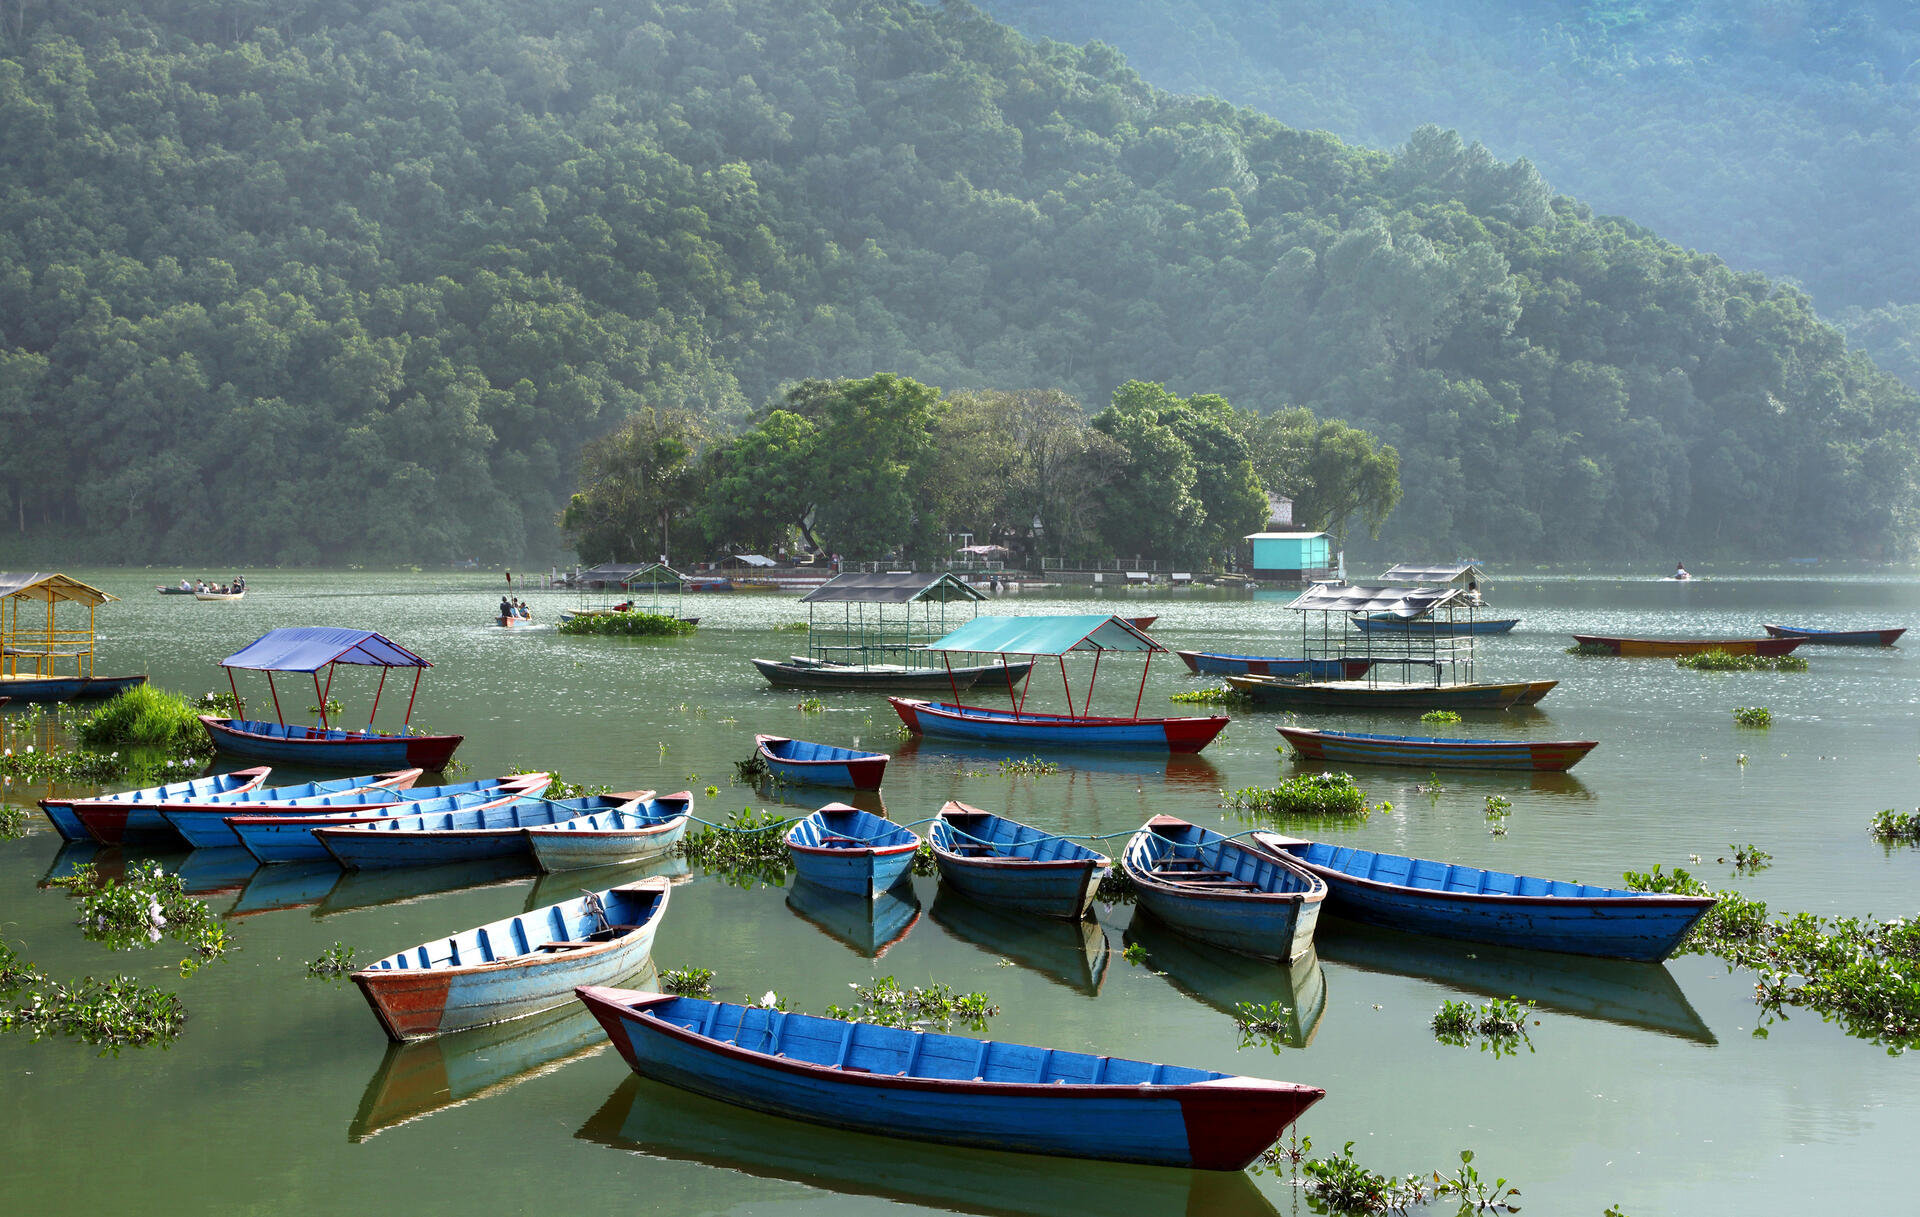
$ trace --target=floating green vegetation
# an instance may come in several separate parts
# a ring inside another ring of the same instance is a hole
[[[163,935],[189,947],[192,953],[179,963],[182,976],[190,975],[205,963],[222,957],[232,944],[221,925],[205,904],[187,895],[179,875],[166,872],[158,863],[149,859],[133,862],[122,879],[103,878],[92,863],[79,864],[72,875],[50,880],[51,885],[64,887],[81,899],[80,923],[85,937],[117,949],[143,948],[159,942]]]
[[[1507,822],[1512,806],[1511,801],[1499,795],[1487,795],[1485,799],[1485,809],[1484,814],[1490,834],[1503,837],[1508,832]]]
[[[915,734],[912,728],[902,721],[893,728],[893,735],[898,740],[903,742],[913,739]]]
[[[229,717],[241,717],[245,700],[237,698],[233,692],[209,691],[192,699],[190,704],[196,713],[206,713]]]
[[[26,808],[11,804],[0,804],[0,841],[13,840],[23,837],[27,831],[28,813]]]
[[[549,783],[539,796],[549,800],[558,800],[608,794],[613,792],[608,784],[583,785],[567,781],[559,771],[548,771]],[[509,775],[518,775],[534,772],[516,767],[509,770]]]
[[[712,993],[712,982],[714,974],[711,969],[701,968],[667,969],[660,974],[660,987],[663,992],[692,997],[709,997]]]
[[[120,1046],[169,1045],[182,1032],[187,1014],[178,996],[123,975],[102,981],[89,977],[71,986],[47,977],[0,942],[0,1031],[30,1033],[36,1040],[60,1033],[117,1054]]]
[[[1881,842],[1889,844],[1903,843],[1908,844],[1920,843],[1920,811],[1910,812],[1897,812],[1892,809],[1885,809],[1875,814],[1869,828],[1871,835]]]
[[[1441,709],[1426,712],[1421,715],[1421,722],[1435,724],[1456,724],[1462,721],[1461,715],[1454,711]]]
[[[795,708],[804,713],[819,713],[825,711],[826,705],[824,701],[817,697],[810,696],[798,702]]]
[[[697,627],[694,623],[669,615],[637,611],[577,614],[559,621],[556,627],[558,633],[568,635],[640,636],[681,636],[693,634]]]
[[[1223,802],[1234,810],[1260,816],[1333,815],[1366,818],[1373,809],[1367,803],[1364,793],[1349,773],[1322,772],[1318,774],[1298,774],[1284,779],[1275,787],[1248,787],[1235,792],[1220,791]]]
[[[1127,944],[1121,953],[1124,960],[1131,966],[1142,966],[1148,961],[1148,953],[1142,944],[1136,942]]]
[[[1034,755],[1024,758],[1003,758],[998,762],[999,772],[1004,776],[1043,776],[1059,772],[1060,768],[1058,763],[1043,760]]]
[[[1754,874],[1770,866],[1773,855],[1751,844],[1743,845],[1729,844],[1730,856],[1717,859],[1722,863],[1731,862],[1735,869],[1736,874],[1745,875]]]
[[[1227,685],[1170,694],[1169,700],[1176,703],[1224,706],[1251,706],[1252,700],[1251,695]]]
[[[354,971],[354,950],[343,943],[336,942],[306,966],[310,978],[335,980]]]
[[[725,825],[704,827],[683,837],[680,847],[682,856],[735,886],[781,886],[793,868],[782,831],[793,822],[774,813],[745,808],[729,817]]]
[[[976,1031],[985,1031],[988,1019],[1000,1012],[986,995],[977,992],[958,994],[948,985],[934,982],[925,987],[900,988],[892,976],[875,979],[867,986],[852,984],[857,1001],[851,1009],[829,1004],[826,1013],[828,1017],[899,1027],[929,1026],[944,1030],[957,1021]]]
[[[1523,1044],[1529,1052],[1533,1051],[1527,1027],[1536,1003],[1532,1001],[1522,1002],[1512,997],[1505,999],[1493,999],[1477,1007],[1465,1002],[1448,1000],[1432,1018],[1431,1024],[1436,1040],[1454,1046],[1464,1046],[1472,1039],[1479,1039],[1481,1051],[1489,1051],[1496,1057],[1515,1054]]]
[[[1615,655],[1613,649],[1601,643],[1589,642],[1581,642],[1566,648],[1565,653],[1580,657],[1607,657]]]
[[[75,737],[82,743],[96,748],[112,746],[146,746],[165,749],[174,756],[211,755],[213,749],[210,736],[185,696],[142,683],[115,696],[74,726]]]
[[[1731,654],[1723,650],[1716,649],[1697,654],[1680,656],[1675,660],[1678,667],[1699,671],[1804,671],[1809,668],[1806,660],[1793,655],[1771,656]]]
[[[118,752],[69,751],[56,747],[42,751],[30,745],[19,751],[9,750],[0,754],[0,776],[22,778],[32,781],[50,781],[74,784],[106,784],[140,767],[134,757],[122,757]],[[162,768],[172,768],[172,762],[160,762]]]
[[[1754,728],[1769,728],[1773,720],[1770,710],[1764,707],[1739,707],[1734,709],[1733,714],[1738,726]]]
[[[771,627],[772,631],[779,633],[807,633],[809,629],[808,623],[804,621],[790,621],[775,624]]]
[[[762,756],[757,751],[746,759],[733,762],[736,782],[752,785],[762,779],[772,779],[778,782],[778,778],[769,767]]]
[[[1353,1142],[1347,1142],[1339,1157],[1309,1158],[1311,1138],[1297,1138],[1291,1144],[1277,1144],[1265,1153],[1257,1170],[1288,1169],[1306,1192],[1313,1211],[1343,1214],[1405,1214],[1436,1199],[1458,1198],[1461,1212],[1518,1212],[1519,1189],[1511,1186],[1505,1178],[1482,1180],[1473,1164],[1473,1151],[1462,1150],[1459,1165],[1450,1176],[1433,1170],[1396,1177],[1374,1172],[1353,1158]]]
[[[325,713],[330,719],[335,718],[344,713],[344,705],[337,699],[329,697],[324,702]],[[307,713],[320,714],[323,706],[317,704],[310,704],[306,707]]]
[[[1263,1003],[1240,1002],[1236,1004],[1235,1019],[1240,1035],[1240,1047],[1244,1048],[1256,1044],[1264,1045],[1277,1055],[1285,1047],[1294,1013],[1292,1008],[1278,1001]]]
[[[1137,886],[1123,868],[1115,866],[1099,881],[1096,890],[1096,900],[1107,905],[1136,903],[1138,892]]]
[[[937,862],[930,844],[923,840],[915,851],[911,867],[911,874],[918,876],[932,876],[938,873]]]

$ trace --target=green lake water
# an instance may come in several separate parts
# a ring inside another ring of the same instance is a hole
[[[71,899],[42,880],[77,858],[41,820],[26,839],[0,844],[0,937],[56,978],[125,972],[174,987],[191,1014],[174,1045],[104,1056],[73,1042],[0,1037],[0,1151],[10,1212],[577,1212],[846,1214],[919,1209],[987,1213],[1305,1213],[1287,1182],[958,1151],[792,1125],[635,1080],[589,1019],[571,1011],[393,1052],[353,985],[309,980],[305,963],[342,941],[364,960],[623,877],[456,872],[342,877],[325,867],[261,868],[210,852],[163,855],[224,916],[238,949],[186,981],[170,974],[177,947],[120,955],[80,938]],[[1214,952],[1106,907],[1087,929],[1014,919],[942,894],[930,878],[870,911],[696,875],[676,887],[654,951],[659,967],[706,966],[728,1000],[775,993],[816,1012],[875,975],[986,992],[1001,1008],[992,1037],[1309,1082],[1329,1092],[1300,1124],[1320,1154],[1353,1140],[1360,1161],[1385,1172],[1448,1168],[1470,1147],[1483,1174],[1508,1176],[1532,1214],[1748,1214],[1911,1211],[1907,1155],[1920,1131],[1917,1065],[1800,1012],[1757,1039],[1751,977],[1704,956],[1647,968],[1322,928],[1319,959],[1291,969]],[[1495,578],[1489,599],[1523,624],[1478,648],[1482,679],[1560,679],[1534,713],[1478,714],[1433,733],[1599,739],[1599,748],[1568,775],[1442,773],[1434,794],[1420,771],[1356,769],[1367,794],[1395,810],[1314,834],[1367,847],[1604,884],[1661,862],[1787,910],[1890,918],[1915,913],[1920,850],[1881,848],[1865,830],[1875,810],[1913,807],[1920,764],[1920,668],[1913,649],[1802,648],[1808,673],[1693,674],[1662,660],[1576,659],[1568,633],[1752,636],[1763,621],[1838,627],[1920,623],[1920,582],[1890,577],[1755,577],[1680,584],[1589,578]],[[537,629],[493,628],[499,576],[262,573],[240,604],[154,595],[180,572],[74,572],[125,598],[101,610],[100,674],[147,671],[158,685],[190,692],[227,687],[215,661],[277,625],[374,627],[430,658],[415,717],[464,735],[469,777],[533,767],[616,788],[721,789],[697,805],[712,820],[749,804],[795,814],[832,798],[789,789],[783,801],[729,783],[757,731],[893,751],[883,803],[895,821],[920,821],[954,798],[1060,832],[1122,834],[1161,811],[1238,829],[1216,792],[1274,781],[1296,767],[1276,750],[1276,713],[1245,712],[1197,759],[1057,755],[1058,774],[1003,777],[996,752],[903,743],[879,694],[821,693],[825,712],[802,713],[796,692],[769,690],[746,662],[804,648],[773,625],[805,618],[790,595],[687,596],[700,630],[681,640],[560,638],[549,625],[574,594],[530,591]],[[1159,613],[1154,633],[1172,647],[1289,655],[1287,595],[1206,593],[1079,595],[1031,591],[997,599],[986,611]],[[1514,995],[1540,1002],[1531,1050],[1506,1058],[1436,1043],[1427,1024],[1444,1000]],[[1278,1000],[1298,1010],[1287,1048],[1239,1047],[1234,1003]],[[1138,662],[1104,664],[1095,709],[1131,709]],[[1300,716],[1328,727],[1422,733],[1412,714]],[[1203,684],[1170,659],[1152,665],[1145,705]],[[334,688],[351,718],[367,710],[374,676],[344,669]],[[1749,842],[1775,856],[1770,869],[1737,880],[1722,858]],[[1507,836],[1490,836],[1482,813],[1489,793],[1512,800]],[[1737,728],[1734,706],[1771,707],[1771,730]],[[241,677],[256,714],[269,705],[261,677]],[[1149,951],[1144,967],[1119,955],[1134,940]],[[283,681],[290,711],[313,698]]]

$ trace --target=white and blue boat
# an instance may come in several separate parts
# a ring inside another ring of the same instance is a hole
[[[431,810],[470,809],[529,796],[548,787],[551,775],[531,772],[402,791],[400,801],[359,809],[295,807],[225,817],[226,825],[255,859],[262,864],[310,861],[332,862],[332,858],[312,835],[312,830],[323,825],[348,824],[390,816],[427,814]],[[456,796],[494,794],[493,799],[452,801]]]
[[[1236,1172],[1256,1160],[1324,1091],[1319,1088],[1165,1064],[828,1018],[709,1000],[585,986],[577,992],[635,1073],[711,1098],[797,1120],[889,1136],[1010,1151]]]
[[[858,790],[878,790],[890,755],[768,735],[756,735],[756,754],[772,775],[782,782],[825,786]]]
[[[216,812],[215,818],[244,813],[251,808],[295,806],[306,802],[344,797],[346,803],[373,806],[399,801],[399,791],[411,787],[421,774],[420,769],[406,769],[386,773],[270,787],[258,787],[207,796],[128,803],[111,800],[75,800],[70,807],[94,840],[107,844],[179,841],[182,837],[166,813],[205,810]],[[219,842],[228,845],[238,844],[237,839]]]
[[[839,803],[827,805],[798,821],[787,833],[786,840],[799,878],[827,889],[858,894],[874,900],[905,875],[921,842],[917,834],[876,815]]]
[[[1328,894],[1327,882],[1284,853],[1255,846],[1171,816],[1154,816],[1130,840],[1122,858],[1123,867],[1138,889],[1137,904],[1173,929],[1244,954],[1290,962],[1310,952],[1319,914]]]
[[[1089,912],[1100,881],[1111,871],[1111,859],[1075,841],[957,802],[947,802],[928,829],[928,840],[943,883],[972,899],[988,905],[1071,920],[1081,919]]]
[[[158,786],[93,797],[85,801],[96,804],[107,803],[148,804],[190,800],[203,801],[259,788],[270,773],[270,767],[260,766]],[[94,837],[73,810],[76,799],[49,798],[39,800],[39,805],[61,837],[67,841],[93,841]],[[152,826],[163,830],[164,822]]]
[[[341,865],[349,870],[422,866],[494,858],[515,858],[533,861],[525,830],[600,812],[629,811],[653,794],[648,791],[557,800],[529,797],[481,808],[374,818],[355,823],[316,827],[312,834]]]
[[[633,863],[661,857],[672,852],[686,836],[692,802],[690,790],[671,795],[652,797],[526,830],[527,842],[542,871],[551,872]]]

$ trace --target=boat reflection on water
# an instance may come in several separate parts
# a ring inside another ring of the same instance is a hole
[[[526,1018],[408,1042],[391,1044],[369,1082],[347,1132],[350,1140],[359,1143],[385,1130],[496,1093],[610,1047],[604,1028],[582,1004],[573,1001]],[[650,960],[645,970],[622,986],[656,992],[658,976]]]
[[[344,872],[331,859],[260,866],[248,879],[230,915],[237,917],[318,905],[338,882]]]
[[[400,904],[463,889],[519,882],[535,877],[539,872],[530,855],[504,858],[481,859],[422,867],[384,868],[343,872],[315,912],[316,918],[374,906]]]
[[[1590,788],[1570,772],[1564,771],[1450,769],[1437,775],[1437,781],[1445,788],[1473,792],[1473,798],[1483,792],[1496,794],[1516,788],[1573,801],[1587,801],[1594,797]],[[1364,783],[1369,776],[1381,782],[1404,782],[1408,787],[1423,786],[1436,781],[1436,771],[1431,766],[1401,766],[1368,764],[1351,767],[1357,779]],[[1328,762],[1306,760],[1288,748],[1285,762],[1286,776],[1324,771]],[[1403,719],[1395,724],[1378,726],[1378,733],[1405,733],[1406,723]],[[1448,728],[1461,738],[1467,735],[1456,728]]]
[[[1101,991],[1111,954],[1104,929],[1091,917],[1072,922],[1044,916],[1014,913],[975,902],[943,886],[936,894],[929,910],[932,920],[954,936],[988,953],[1032,970],[1079,993],[1094,996]]]
[[[1368,971],[1416,978],[1481,996],[1535,1000],[1542,1009],[1662,1033],[1708,1045],[1718,1042],[1664,965],[1594,958],[1442,939],[1363,925],[1329,914],[1317,926],[1317,949],[1327,963]]]
[[[218,894],[240,894],[252,874],[259,868],[259,864],[246,849],[236,846],[193,850],[178,862],[177,871],[186,893],[201,897]]]
[[[1175,789],[1218,791],[1225,781],[1220,770],[1201,753],[1106,752],[1095,749],[1064,749],[1041,758],[1058,764],[1063,773],[1107,774],[1144,780],[1163,781]],[[891,748],[896,758],[917,757],[922,764],[951,761],[964,771],[996,770],[1001,760],[1025,756],[1017,746],[975,745],[957,741],[916,736]]]
[[[597,891],[647,878],[661,877],[676,885],[691,880],[694,876],[686,859],[676,854],[634,863],[541,874],[530,890],[524,911],[531,911],[579,897],[583,891]]]
[[[1277,1211],[1246,1172],[1182,1170],[956,1147],[833,1129],[743,1109],[635,1076],[629,1077],[575,1135],[584,1140],[662,1160],[696,1163],[847,1196],[872,1197],[939,1210],[1004,1217],[1078,1217],[1090,1213],[1123,1213],[1131,1217],[1276,1217]]]
[[[787,906],[827,935],[866,959],[877,959],[906,936],[919,919],[921,906],[911,883],[902,881],[872,900],[858,894],[841,892],[798,879],[787,895]]]
[[[1164,974],[1173,987],[1228,1015],[1236,1014],[1241,1003],[1260,1005],[1277,1002],[1289,1010],[1280,1038],[1288,1047],[1301,1048],[1310,1043],[1325,1012],[1327,998],[1324,972],[1316,950],[1311,950],[1289,964],[1257,959],[1192,939],[1165,925],[1145,910],[1137,908],[1124,936],[1127,945],[1139,944],[1147,953],[1149,967]]]
[[[124,878],[125,866],[128,856],[123,845],[106,846],[90,841],[66,841],[61,844],[47,870],[35,886],[43,889],[50,887],[58,880],[70,879],[81,865],[93,865],[99,877],[120,880]]]

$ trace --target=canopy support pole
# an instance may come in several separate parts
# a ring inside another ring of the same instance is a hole
[[[957,707],[962,705],[957,684],[957,679],[953,673],[950,652],[942,654],[948,675],[953,698],[953,704]]]
[[[416,668],[412,691],[405,717],[403,721],[403,726],[410,725],[411,712],[417,695],[418,684],[422,669]]]
[[[277,722],[284,726],[284,716],[277,698],[277,690],[274,684],[272,672],[268,670],[267,675],[270,690],[274,703]]]
[[[1146,661],[1143,665],[1142,675],[1134,713],[1134,720],[1138,721],[1139,713],[1144,696],[1144,689],[1148,673],[1150,669],[1152,652],[1148,651],[1146,655]]]
[[[329,674],[325,689],[320,701],[323,724],[330,726],[326,719],[326,710],[330,696],[331,684],[337,665],[329,664],[327,669]]]
[[[1091,710],[1091,699],[1097,679],[1099,665],[1104,652],[1104,648],[1095,650],[1094,666],[1090,675],[1088,691],[1082,707],[1082,717],[1090,716]]]
[[[1067,706],[1069,718],[1075,717],[1071,689],[1064,663],[1064,654],[1057,657],[1067,701]]]
[[[376,695],[373,701],[373,708],[369,718],[368,729],[372,729],[381,693],[384,687],[384,680],[390,669],[383,667],[381,676],[376,689]]]
[[[237,719],[241,718],[241,701],[237,689],[237,684],[234,678],[232,668],[227,668],[234,702],[233,718]]]
[[[1024,708],[1024,702],[1030,689],[1033,673],[1033,669],[1037,666],[1037,662],[1029,664],[1027,672],[1022,684],[1019,704],[1016,708],[1016,718],[1019,711]]]
[[[322,691],[316,670],[312,676],[318,707],[321,727],[326,730],[329,726],[326,713],[326,696]]]
[[[1018,719],[1021,700],[1016,695],[1013,684],[1010,667],[1007,663],[1005,654],[1001,653],[999,658],[1007,684],[1010,704],[1013,709],[1014,716]]]

